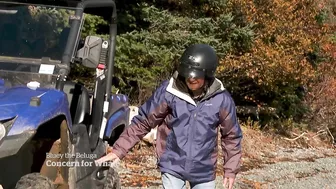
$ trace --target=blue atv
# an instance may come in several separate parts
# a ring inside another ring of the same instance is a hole
[[[0,184],[4,189],[19,188],[48,188],[56,188],[55,184],[62,188],[81,189],[120,188],[118,175],[111,166],[95,165],[94,161],[106,154],[106,149],[115,142],[122,132],[129,124],[129,107],[127,95],[119,94],[113,94],[111,90],[114,79],[113,74],[117,30],[116,21],[116,6],[114,0],[87,0],[85,1],[67,1],[69,6],[59,6],[48,4],[39,4],[16,2],[0,2],[0,170]],[[95,36],[87,36],[83,41],[80,34],[83,27],[85,11],[103,7],[111,9],[109,41]],[[96,71],[93,90],[91,91],[81,83],[69,80],[70,67],[77,64]],[[39,180],[49,182],[39,185]],[[57,1],[38,1],[48,3]]]

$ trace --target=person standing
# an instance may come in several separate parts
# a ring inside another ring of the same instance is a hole
[[[164,189],[184,189],[188,180],[192,189],[215,189],[216,168],[218,149],[217,141],[218,129],[221,134],[221,145],[224,157],[224,185],[229,185],[229,189],[233,188],[236,176],[240,170],[240,163],[242,154],[241,145],[243,134],[237,118],[235,104],[230,94],[224,87],[221,81],[214,76],[219,63],[218,57],[214,49],[210,46],[206,44],[194,44],[185,49],[180,59],[180,63],[177,70],[170,79],[161,83],[154,93],[139,109],[139,114],[133,118],[131,124],[122,134],[112,147],[112,151],[96,161],[98,163],[109,161],[119,160],[125,157],[129,150],[133,147],[148,133],[157,126],[156,152],[158,157],[158,166],[162,174],[162,181]]]

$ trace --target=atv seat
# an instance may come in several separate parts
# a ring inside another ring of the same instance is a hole
[[[72,122],[74,124],[82,123],[88,126],[89,123],[87,121],[90,115],[90,103],[89,94],[86,88],[81,84],[69,81],[67,81],[64,86],[64,92],[67,94]]]

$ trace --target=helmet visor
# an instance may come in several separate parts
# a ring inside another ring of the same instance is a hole
[[[182,76],[186,78],[193,78],[195,79],[200,78],[204,78],[205,76],[205,72],[202,70],[190,67],[188,67],[181,65],[178,70],[178,73]]]

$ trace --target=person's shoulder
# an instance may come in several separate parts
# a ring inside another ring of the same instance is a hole
[[[168,87],[169,83],[170,80],[162,80],[164,81],[160,81],[162,82],[158,85],[157,90],[164,90]]]
[[[226,105],[232,106],[230,105],[235,105],[235,103],[231,93],[225,88],[218,94],[221,96],[222,104],[222,106],[228,106]]]
[[[161,83],[162,86],[168,86],[169,82],[172,80],[170,79],[165,79],[167,80],[163,80]]]
[[[156,96],[160,96],[165,94],[166,92],[166,90],[169,84],[169,80],[164,80],[160,82],[156,88],[154,92]]]
[[[228,99],[233,99],[231,93],[226,89],[224,90],[223,90],[221,94],[222,94],[223,98]]]

